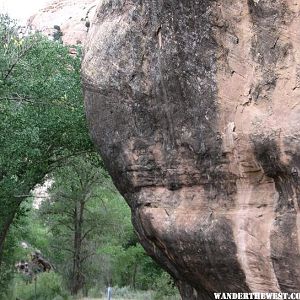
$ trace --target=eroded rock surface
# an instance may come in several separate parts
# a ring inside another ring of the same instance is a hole
[[[63,34],[62,37],[63,44],[74,45],[84,43],[86,39],[88,30],[87,24],[94,16],[98,2],[97,0],[50,0],[46,6],[28,19],[28,25],[34,29],[40,31],[46,35],[52,36],[54,31],[54,26],[59,26]]]
[[[143,245],[149,254],[169,271],[176,280],[184,299],[213,299],[212,292],[231,292],[298,292],[300,288],[300,220],[299,216],[300,194],[299,186],[300,156],[300,73],[299,69],[300,53],[300,0],[294,0],[183,0],[170,1],[146,0],[102,0],[98,7],[97,16],[92,25],[83,63],[83,72],[86,108],[92,135],[117,186],[132,208],[133,222]]]

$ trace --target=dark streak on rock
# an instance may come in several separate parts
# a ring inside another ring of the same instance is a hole
[[[261,1],[248,0],[249,11],[253,24],[253,30],[255,34],[252,40],[252,49],[251,49],[253,60],[259,64],[261,68],[261,78],[257,84],[252,87],[252,91],[251,96],[254,101],[258,101],[264,99],[270,99],[271,92],[276,88],[277,75],[275,70],[278,62],[282,62],[287,54],[291,47],[291,43],[284,43],[279,39],[281,27],[288,22],[291,21],[292,15],[288,8],[287,4],[282,0],[259,0]]]
[[[275,273],[282,292],[294,292],[300,285],[300,257],[299,252],[296,220],[297,216],[295,205],[294,201],[295,199],[299,202],[300,195],[299,190],[299,177],[294,168],[299,168],[299,155],[296,153],[291,154],[293,158],[289,165],[284,165],[281,161],[281,152],[275,141],[274,137],[256,136],[253,137],[254,147],[254,151],[257,160],[261,165],[266,176],[273,178],[278,195],[278,199],[275,207],[276,219],[270,234],[271,252],[271,257]],[[294,271],[291,273],[288,266],[294,266]]]

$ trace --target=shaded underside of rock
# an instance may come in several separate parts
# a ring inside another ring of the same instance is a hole
[[[133,222],[142,244],[150,255],[174,277],[184,299],[213,299],[213,292],[298,292],[300,287],[300,220],[299,216],[300,194],[299,188],[300,148],[300,76],[299,70],[300,52],[300,1],[236,0],[178,0],[174,1],[104,0],[99,3],[96,17],[92,23],[83,63],[83,74],[86,109],[92,136],[115,183],[132,209]]]

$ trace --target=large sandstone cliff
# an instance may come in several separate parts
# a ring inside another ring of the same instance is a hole
[[[78,43],[84,43],[87,35],[88,29],[85,24],[93,18],[98,2],[97,0],[51,0],[45,7],[29,18],[28,23],[29,26],[47,35],[53,36],[54,27],[55,25],[60,27],[63,34],[62,39],[65,44],[74,45]]]
[[[83,72],[86,108],[92,135],[117,186],[125,197],[132,210],[133,222],[143,245],[149,254],[169,271],[176,280],[184,299],[213,299],[212,292],[218,291],[235,292],[299,291],[300,287],[300,176],[300,66],[300,0],[150,0],[101,0],[91,29],[83,63]]]

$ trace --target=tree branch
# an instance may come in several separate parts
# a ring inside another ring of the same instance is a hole
[[[0,97],[1,102],[2,101],[6,100],[7,101],[19,101],[32,103],[36,103],[33,98],[24,96],[25,97],[18,95],[17,96],[7,97]]]
[[[73,254],[75,253],[72,249],[64,248],[60,246],[57,246],[51,245],[52,248],[59,250],[61,250],[69,252]]]
[[[95,227],[92,227],[86,231],[83,235],[81,239],[81,242],[85,239],[87,235],[95,229]]]
[[[88,254],[87,255],[82,258],[81,258],[80,262],[82,263],[87,259],[90,257],[95,255],[97,253],[93,252]]]
[[[12,72],[13,70],[24,56],[28,53],[28,51],[32,49],[34,45],[35,44],[32,44],[27,48],[19,55],[18,56],[15,62],[13,63],[12,64],[7,71],[5,77],[4,75],[3,81],[5,82]]]

